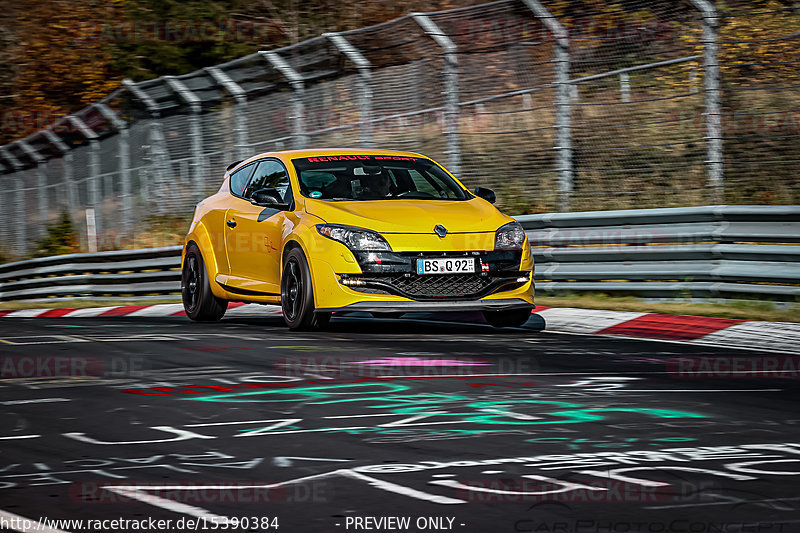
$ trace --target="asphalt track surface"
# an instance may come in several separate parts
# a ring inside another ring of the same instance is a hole
[[[185,531],[222,530],[228,518],[227,531],[384,531],[541,532],[586,533],[631,532],[798,532],[800,523],[800,418],[796,372],[749,372],[768,356],[785,365],[795,363],[793,356],[754,351],[641,340],[543,332],[535,315],[524,328],[495,330],[481,323],[448,321],[425,316],[388,320],[335,316],[327,333],[289,332],[279,317],[234,317],[215,324],[195,324],[183,319],[7,319],[0,323],[0,404],[3,408],[0,448],[0,523],[10,530],[23,530],[10,519],[172,520],[155,528],[47,523],[55,531]]]

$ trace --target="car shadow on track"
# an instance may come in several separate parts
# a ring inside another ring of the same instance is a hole
[[[493,334],[514,335],[527,334],[544,330],[546,324],[541,316],[533,313],[526,324],[517,328],[495,328],[487,324],[480,313],[470,312],[424,313],[409,313],[400,318],[374,318],[368,313],[336,313],[323,333],[369,334],[462,334],[477,335]],[[286,327],[281,317],[277,316],[264,317],[246,316],[226,316],[221,323],[231,325],[235,324],[281,328]]]

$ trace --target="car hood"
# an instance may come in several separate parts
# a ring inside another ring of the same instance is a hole
[[[485,200],[475,199],[464,201],[415,200],[357,201],[338,202],[314,200],[306,200],[306,211],[323,219],[326,223],[348,225],[369,229],[382,233],[415,233],[434,234],[434,226],[443,225],[449,233],[493,232],[501,226],[514,220],[500,212]]]

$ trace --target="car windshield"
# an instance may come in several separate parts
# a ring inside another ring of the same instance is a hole
[[[472,197],[441,168],[430,160],[418,157],[382,155],[334,155],[302,158],[292,160],[298,176],[301,195],[310,198],[335,201],[384,200],[405,199],[436,200],[465,200]]]

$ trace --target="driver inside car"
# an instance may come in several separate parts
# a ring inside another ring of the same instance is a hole
[[[364,191],[369,197],[383,198],[392,196],[393,192],[393,184],[391,178],[383,167],[379,166],[362,166],[364,174],[362,180],[364,182]]]

